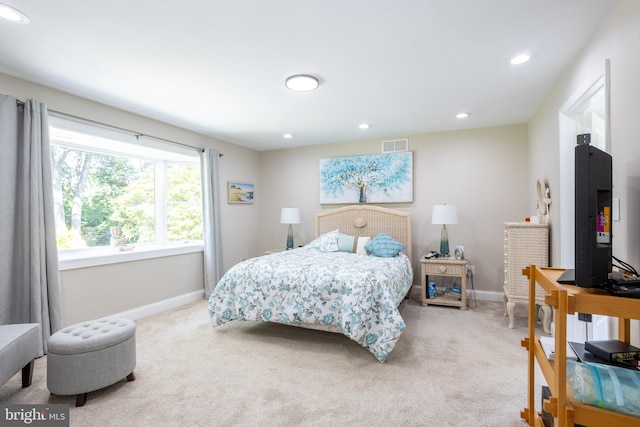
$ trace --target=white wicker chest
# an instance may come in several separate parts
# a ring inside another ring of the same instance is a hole
[[[528,294],[529,282],[528,278],[522,274],[522,269],[532,264],[542,267],[548,267],[549,259],[549,226],[545,224],[536,224],[528,222],[506,222],[504,226],[504,289],[505,316],[509,316],[509,328],[514,328],[514,308],[516,303],[528,304],[529,300]],[[550,334],[550,328],[552,313],[551,307],[544,303],[545,291],[536,283],[536,294],[535,301],[542,311],[543,332]]]

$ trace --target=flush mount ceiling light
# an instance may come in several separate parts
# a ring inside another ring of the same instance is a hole
[[[358,127],[361,129],[367,129],[371,127],[371,125],[367,123],[361,123]]]
[[[310,75],[301,74],[288,77],[285,82],[286,87],[293,91],[303,92],[315,90],[319,85],[319,80],[315,77]]]
[[[461,119],[468,118],[470,115],[470,113],[466,112],[463,112],[456,114],[456,118]]]
[[[510,62],[513,65],[517,65],[522,64],[528,62],[531,58],[532,57],[528,54],[519,54],[511,59]]]
[[[283,138],[288,139],[294,138],[293,137],[294,135],[289,133],[285,133],[283,136]]]
[[[24,24],[29,23],[29,19],[24,13],[13,7],[0,2],[0,18],[3,18],[12,22],[18,23],[22,23]]]

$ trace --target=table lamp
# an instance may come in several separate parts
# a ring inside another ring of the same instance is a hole
[[[448,234],[446,226],[448,224],[457,224],[457,211],[455,205],[450,205],[444,204],[442,205],[434,205],[432,215],[432,224],[442,224],[443,226],[441,234],[440,251],[440,256],[449,256],[449,247]]]
[[[293,233],[292,224],[300,224],[300,212],[298,208],[282,208],[281,215],[280,223],[289,225],[288,229],[287,242],[287,250],[293,249],[294,245]]]

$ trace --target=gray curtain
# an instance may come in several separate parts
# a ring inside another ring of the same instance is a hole
[[[219,188],[218,168],[219,152],[212,148],[205,148],[201,155],[201,167],[203,214],[204,244],[204,266],[205,298],[208,299],[223,273],[221,230],[221,198]]]
[[[41,323],[43,336],[41,354],[46,353],[46,339],[62,326],[60,286],[53,205],[51,162],[49,139],[48,115],[46,106],[33,100],[28,100],[23,104],[13,97],[0,94],[0,228],[2,232],[0,240],[0,324],[27,323]]]

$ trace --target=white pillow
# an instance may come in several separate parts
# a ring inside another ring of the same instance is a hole
[[[338,240],[339,230],[334,230],[327,233],[322,234],[307,245],[307,247],[315,248],[327,252],[335,252],[339,250],[338,244]]]
[[[367,244],[371,239],[371,237],[358,237],[355,253],[364,255],[368,255],[368,253],[365,248]]]

